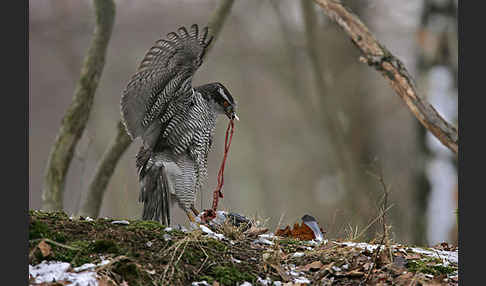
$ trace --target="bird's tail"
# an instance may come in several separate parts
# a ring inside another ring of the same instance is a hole
[[[137,155],[137,166],[139,169],[139,179],[141,184],[141,188],[139,197],[139,201],[143,203],[143,210],[142,219],[158,221],[163,224],[169,226],[170,224],[170,217],[169,190],[167,173],[163,162],[158,162],[156,157],[151,151],[146,149],[142,145],[142,147]]]

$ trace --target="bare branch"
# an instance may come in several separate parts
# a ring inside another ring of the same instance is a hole
[[[340,26],[351,39],[354,44],[360,49],[363,54],[361,60],[372,66],[383,75],[387,79],[394,90],[402,99],[413,114],[422,124],[426,128],[447,147],[452,151],[457,154],[458,148],[458,135],[456,127],[444,120],[441,116],[430,104],[423,96],[419,95],[414,85],[412,78],[401,61],[393,55],[381,44],[375,38],[364,24],[360,21],[358,17],[352,13],[340,3],[334,0],[314,0],[317,4],[321,6],[326,15]]]
[[[93,37],[89,48],[85,57],[80,77],[75,90],[73,100],[62,120],[61,126],[55,142],[49,155],[46,171],[42,199],[42,208],[48,210],[59,210],[63,208],[63,195],[67,171],[70,165],[77,144],[82,135],[89,117],[95,94],[104,66],[107,47],[111,36],[114,21],[115,11],[115,3],[111,0],[94,0],[94,4],[96,17],[96,23]]]
[[[223,27],[227,17],[228,16],[234,2],[234,0],[221,0],[218,6],[211,16],[208,24],[209,30],[213,38],[212,42],[207,49],[210,50],[216,41]],[[204,56],[206,57],[208,53],[206,52]]]
[[[96,168],[95,174],[89,186],[80,214],[87,216],[96,217],[98,216],[101,206],[103,197],[110,179],[117,165],[120,158],[132,142],[125,130],[120,120],[117,125],[117,133]],[[231,9],[234,0],[221,0],[218,6],[211,16],[208,25],[210,31],[213,38],[211,45],[209,46],[205,55],[206,56],[217,38]]]

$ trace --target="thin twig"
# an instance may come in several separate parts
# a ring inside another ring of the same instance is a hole
[[[57,242],[47,238],[38,238],[40,239],[34,239],[29,241],[31,242],[44,241],[57,246],[71,250],[76,251],[82,250],[81,249],[70,246],[63,244]]]
[[[378,220],[390,209],[394,206],[394,204],[390,204],[392,205],[388,206],[384,212],[378,216],[364,228],[356,238],[357,239],[363,235],[367,230],[370,227]]]
[[[388,233],[386,223],[386,213],[388,201],[388,188],[384,180],[383,171],[380,167],[379,172],[377,177],[383,189],[383,201],[381,210],[381,214],[380,216],[382,221],[383,233],[379,245],[377,249],[374,257],[373,262],[364,280],[359,283],[362,284],[366,283],[370,278],[372,274],[372,270],[376,267],[378,259],[379,254],[384,243],[387,242],[388,244]],[[392,257],[390,257],[390,261],[394,261]]]

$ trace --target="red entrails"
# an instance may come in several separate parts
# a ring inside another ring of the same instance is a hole
[[[224,172],[225,164],[229,150],[233,135],[234,129],[234,121],[230,119],[226,132],[225,143],[224,154],[223,158],[218,174],[218,184],[216,188],[213,193],[213,198],[212,209],[206,211],[206,217],[210,219],[215,218],[218,205],[219,198],[223,198],[222,188],[224,183]],[[230,134],[230,136],[227,135]]]

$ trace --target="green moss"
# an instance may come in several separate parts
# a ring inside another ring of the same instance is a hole
[[[305,244],[301,241],[290,238],[285,238],[278,241],[279,246],[286,252],[293,252],[295,251],[297,246],[300,246]]]
[[[65,243],[67,240],[67,239],[66,235],[60,232],[56,232],[52,234],[52,238],[53,240],[61,243]]]
[[[68,215],[63,211],[49,211],[49,212],[38,210],[29,210],[29,213],[30,217],[35,217],[41,219],[58,219],[62,220],[69,219]]]
[[[49,259],[52,260],[67,262],[71,263],[75,267],[79,266],[86,263],[92,263],[93,259],[97,259],[99,253],[113,253],[118,254],[120,250],[117,244],[112,241],[104,240],[97,240],[93,242],[82,240],[78,240],[80,241],[75,241],[68,244],[67,245],[76,249],[67,249],[69,248],[53,245],[52,246],[52,251]],[[39,260],[42,260],[42,257],[35,257]]]
[[[205,281],[209,283],[207,284],[213,284],[214,280],[214,278],[210,276],[206,275],[202,276],[199,276],[201,277],[197,280],[200,281]]]
[[[237,285],[238,282],[242,282],[246,281],[251,282],[255,282],[256,277],[249,273],[245,272],[240,272],[236,267],[232,266],[215,266],[210,272],[215,280],[224,285]]]
[[[416,260],[408,261],[407,265],[406,265],[408,269],[412,272],[420,272],[426,274],[438,275],[443,274],[450,274],[456,272],[455,268],[448,266],[433,264],[433,263],[437,261],[434,259],[430,259],[432,260]]]
[[[50,235],[50,233],[48,225],[40,221],[36,220],[32,221],[31,222],[29,228],[29,240],[43,238],[48,238]]]
[[[150,285],[154,285],[149,275],[145,271],[141,271],[137,265],[137,264],[128,259],[119,262],[115,264],[115,266],[112,271],[118,274],[126,281],[128,285],[141,286]]]
[[[67,245],[76,249],[69,249],[62,247],[54,245],[52,247],[52,253],[50,257],[51,261],[52,260],[67,262],[72,263],[74,267],[87,263],[92,262],[90,247],[90,243],[87,241],[75,241]]]
[[[121,251],[120,250],[117,244],[114,242],[110,240],[96,240],[96,241],[92,243],[91,247],[93,252],[100,253],[118,253]]]
[[[71,246],[78,249],[88,249],[91,243],[89,241],[83,240],[78,240],[70,243],[69,246]]]
[[[135,282],[139,280],[140,276],[140,272],[137,267],[134,263],[128,263],[124,262],[126,263],[117,263],[116,267],[112,270],[117,273],[121,275],[128,283],[130,285]]]
[[[130,221],[130,226],[129,224],[126,228],[130,230],[142,229],[146,230],[155,231],[159,231],[163,232],[166,227],[163,225],[155,221],[145,221],[139,220],[141,221],[136,220],[138,221]]]
[[[205,255],[202,251],[202,250],[195,248],[191,248],[190,251],[185,251],[183,257],[184,262],[193,265],[197,265],[201,264],[204,260],[206,256]]]
[[[215,251],[224,252],[227,250],[227,245],[223,243],[218,240],[210,238],[209,237],[206,241],[202,242],[203,245],[208,247],[209,248],[215,250]]]

